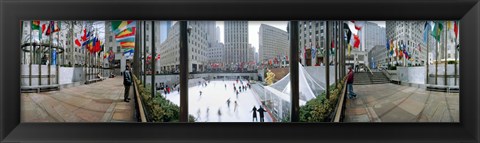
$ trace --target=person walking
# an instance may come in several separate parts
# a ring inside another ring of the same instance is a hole
[[[348,93],[348,97],[349,99],[356,98],[357,94],[356,96],[356,93],[353,92],[353,86],[354,76],[354,72],[352,71],[352,67],[349,67],[349,71],[347,77],[347,83]]]
[[[125,88],[124,93],[124,100],[125,102],[129,102],[130,98],[129,97],[130,86],[132,85],[132,81],[131,74],[129,70],[129,66],[127,64],[126,69],[124,72],[124,77],[123,84]]]
[[[260,106],[258,110],[257,110],[259,113],[260,118],[260,122],[264,122],[264,112],[265,112],[267,111],[263,109],[261,105]]]
[[[253,116],[252,122],[253,122],[257,121],[258,123],[257,115],[256,112],[257,112],[257,108],[254,106],[251,111],[252,112],[253,112],[252,116]]]

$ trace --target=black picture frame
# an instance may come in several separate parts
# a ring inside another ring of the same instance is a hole
[[[0,7],[0,63],[0,142],[7,142],[461,142],[470,143],[479,142],[479,86],[479,55],[479,30],[480,6],[477,0],[316,0],[158,0],[35,0],[0,0]],[[20,40],[20,20],[121,20],[125,19],[142,20],[460,20],[460,41],[463,45],[460,49],[460,80],[460,123],[20,123],[20,51],[18,47]]]

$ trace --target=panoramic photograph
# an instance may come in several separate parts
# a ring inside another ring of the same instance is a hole
[[[21,80],[21,122],[180,122],[180,109],[188,109],[188,122],[291,122],[292,115],[297,115],[300,122],[459,122],[459,47],[459,21],[298,21],[294,31],[290,21],[187,21],[187,40],[188,55],[181,56],[188,59],[188,65],[180,65],[181,42],[180,21],[39,21],[21,21]],[[297,114],[292,113],[292,98],[290,70],[292,64],[298,65],[299,109]],[[180,66],[188,67],[188,85],[180,85]],[[182,92],[187,92],[187,105],[180,104]],[[291,41],[297,39],[298,51],[291,51]],[[298,54],[297,63],[291,63],[290,53]],[[292,32],[298,30],[298,37],[291,37]],[[187,87],[188,91],[181,91],[180,86]]]

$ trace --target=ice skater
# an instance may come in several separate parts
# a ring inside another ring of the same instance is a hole
[[[267,111],[263,109],[261,105],[260,105],[259,109],[257,111],[259,112],[260,118],[260,122],[264,122],[264,112],[265,112]]]
[[[256,111],[257,113],[257,107],[256,109],[255,105],[251,111],[252,112],[253,112],[252,116],[253,114],[253,119],[252,120],[253,122],[257,121],[258,122],[257,116]]]
[[[227,102],[227,106],[229,110],[230,108],[230,101],[231,103],[230,98],[225,102]]]
[[[238,104],[237,101],[234,101],[234,112],[236,112]]]
[[[227,89],[227,85],[225,83],[225,91]]]
[[[201,110],[199,108],[197,111],[197,119],[195,120],[200,121],[201,120],[200,116],[201,118]]]
[[[199,95],[201,98],[202,92],[202,91],[199,91]]]
[[[210,120],[209,119],[209,107],[207,107],[206,112],[206,121]]]
[[[221,122],[221,117],[222,113],[221,112],[221,108],[219,108],[218,111],[218,122]]]

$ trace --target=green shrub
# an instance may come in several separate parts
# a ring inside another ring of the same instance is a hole
[[[339,95],[344,85],[346,78],[345,76],[337,85],[334,84],[330,86],[330,93],[328,101],[326,98],[326,93],[324,92],[320,95],[313,99],[309,101],[307,101],[306,105],[300,107],[300,121],[303,122],[328,122],[330,121],[330,117],[333,113],[335,110]]]
[[[148,120],[152,122],[178,122],[179,120],[180,107],[163,97],[161,93],[157,92],[155,97],[152,98],[151,93],[151,87],[148,83],[144,89],[143,85],[139,79],[138,79],[134,76],[135,83],[137,84],[138,90],[141,97],[142,102],[145,107]],[[189,117],[188,121],[191,122],[195,122],[195,118],[193,116],[189,115]]]

